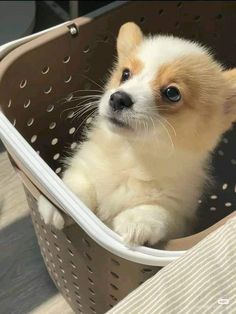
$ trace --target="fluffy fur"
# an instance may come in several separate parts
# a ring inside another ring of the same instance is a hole
[[[188,233],[196,214],[197,202],[208,176],[210,154],[217,144],[221,135],[229,128],[236,117],[235,94],[236,76],[235,70],[224,71],[220,64],[215,61],[206,48],[196,43],[170,36],[143,37],[141,30],[133,23],[127,23],[121,27],[117,41],[118,59],[99,105],[99,115],[93,128],[88,134],[88,138],[69,161],[69,165],[63,176],[64,183],[106,224],[122,236],[124,242],[130,245],[141,245],[147,242],[152,245],[162,240],[179,237]],[[121,89],[132,97],[134,104],[132,108],[118,112],[113,111],[109,105],[110,95]],[[62,215],[41,197],[39,201],[39,209],[46,223],[50,223],[59,228],[63,227]],[[182,96],[180,101],[173,104],[164,99],[161,91],[169,85],[178,87]],[[126,68],[130,69],[131,77],[125,82],[121,82],[122,71]],[[123,126],[111,122],[110,117],[118,120]]]

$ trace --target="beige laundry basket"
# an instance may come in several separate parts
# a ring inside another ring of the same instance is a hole
[[[133,1],[129,2],[116,2],[89,16],[76,19],[27,42],[14,49],[4,57],[0,63],[0,104],[2,112],[45,162],[60,176],[62,169],[61,159],[66,155],[69,149],[73,151],[76,142],[82,140],[82,130],[89,124],[89,120],[83,115],[73,120],[73,109],[66,110],[76,105],[72,97],[86,95],[86,92],[78,92],[78,90],[87,90],[89,95],[93,89],[101,89],[98,85],[102,85],[115,54],[115,40],[120,26],[127,21],[133,21],[140,25],[145,33],[169,33],[192,39],[198,40],[211,46],[217,54],[218,59],[228,66],[235,66],[236,38],[230,36],[236,26],[236,3],[232,1],[214,1],[207,3],[203,1],[190,1],[186,2],[172,1]],[[40,184],[25,170],[28,164],[27,154],[16,152],[6,139],[8,135],[6,129],[2,129],[2,138],[9,152],[10,159],[23,180],[30,209],[41,252],[50,275],[58,288],[76,313],[104,313],[130,292],[159,270],[164,264],[150,257],[150,262],[141,261],[139,257],[147,251],[137,252],[137,260],[135,260],[135,251],[130,253],[131,259],[113,251],[91,236],[80,226],[76,224],[61,231],[54,230],[44,224],[39,215],[37,208],[37,199],[40,194],[45,194],[55,205],[55,199],[51,199],[47,185]],[[235,207],[236,142],[234,129],[224,136],[214,155],[216,186],[203,199],[199,200],[201,216],[198,230],[202,230],[232,212]],[[173,260],[178,254],[162,251],[167,261]]]

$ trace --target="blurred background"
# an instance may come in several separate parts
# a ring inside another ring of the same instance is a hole
[[[45,29],[56,25],[77,17],[88,13],[110,3],[111,1],[0,1],[0,45],[1,45],[10,41]]]

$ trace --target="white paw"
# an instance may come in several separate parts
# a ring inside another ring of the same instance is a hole
[[[62,215],[46,198],[42,196],[40,196],[38,200],[38,209],[41,216],[45,223],[46,224],[52,225],[57,229],[63,229],[65,223],[64,219]]]
[[[137,246],[142,245],[146,243],[153,245],[163,239],[165,235],[163,224],[156,220],[152,218],[148,217],[144,217],[137,212],[135,216],[133,212],[126,211],[121,213],[116,217],[114,218],[113,223],[113,227],[114,231],[118,233],[123,239],[124,243],[128,246]]]

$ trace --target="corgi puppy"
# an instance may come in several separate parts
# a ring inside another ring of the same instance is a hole
[[[146,243],[153,245],[161,241],[184,236],[190,232],[192,222],[195,218],[199,198],[209,177],[211,154],[223,133],[228,129],[236,118],[236,70],[225,70],[212,56],[206,48],[194,42],[170,36],[159,35],[144,37],[140,29],[136,24],[130,22],[123,25],[120,29],[117,41],[118,58],[99,104],[99,113],[93,127],[88,133],[87,140],[81,144],[73,156],[68,162],[68,166],[63,176],[64,183],[107,225],[120,235],[126,245],[142,245]],[[64,219],[60,212],[51,206],[42,196],[39,200],[39,210],[46,223],[52,224],[57,228],[64,228]]]

